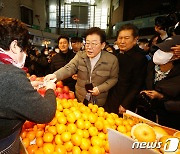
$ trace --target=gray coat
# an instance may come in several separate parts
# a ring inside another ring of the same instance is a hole
[[[118,78],[119,67],[117,58],[113,55],[112,54],[102,50],[100,58],[94,67],[94,68],[91,74],[91,65],[90,61],[85,52],[78,52],[74,58],[66,65],[62,68],[55,72],[54,74],[56,74],[58,80],[62,80],[73,75],[77,73],[78,77],[77,82],[75,87],[76,91],[75,92],[77,97],[79,101],[83,101],[87,93],[85,87],[86,84],[90,83],[90,75],[91,77],[91,82],[95,88],[97,86],[100,93],[98,96],[96,96],[98,106],[103,106],[105,103],[108,93],[109,89],[114,86],[117,82]]]

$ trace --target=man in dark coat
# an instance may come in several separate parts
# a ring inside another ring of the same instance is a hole
[[[75,53],[71,50],[69,48],[69,38],[65,36],[60,36],[58,39],[58,43],[59,43],[58,45],[60,50],[59,53],[57,53],[52,59],[51,64],[50,68],[51,66],[51,73],[52,73],[65,66],[75,55]],[[63,80],[63,84],[69,87],[70,89],[70,90],[74,91],[75,90],[75,86],[76,80],[75,80],[71,77],[68,78]]]
[[[133,105],[135,105],[135,100],[136,96],[140,91],[144,83],[144,78],[145,80],[147,62],[146,58],[142,53],[141,49],[139,48],[137,44],[138,34],[138,28],[131,24],[126,24],[121,27],[118,33],[117,42],[118,48],[119,46],[119,51],[116,55],[118,59],[119,63],[119,72],[118,81],[116,85],[111,89],[106,103],[104,107],[109,112],[119,113],[121,114],[126,111],[126,109],[132,110],[133,109]]]

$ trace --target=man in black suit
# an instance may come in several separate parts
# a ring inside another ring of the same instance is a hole
[[[119,114],[121,114],[126,111],[126,109],[132,110],[134,105],[135,105],[135,98],[142,88],[144,84],[144,78],[145,80],[147,62],[146,57],[142,54],[142,50],[138,47],[137,43],[138,37],[138,28],[132,24],[126,24],[121,27],[118,32],[117,43],[119,50],[116,54],[117,57],[119,62],[119,75],[117,84],[111,89],[106,103],[104,107],[109,112],[113,112]]]

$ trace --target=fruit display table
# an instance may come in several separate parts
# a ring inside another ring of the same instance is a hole
[[[57,108],[55,116],[50,123],[42,124],[38,124],[28,121],[24,123],[21,134],[21,139],[27,153],[32,154],[77,154],[106,154],[112,151],[109,141],[112,143],[112,138],[108,140],[108,129],[115,130],[121,134],[132,140],[138,140],[138,135],[135,130],[139,123],[145,123],[148,121],[138,119],[138,120],[133,117],[127,115],[122,118],[117,115],[118,114],[104,112],[104,108],[91,104],[91,103],[86,106],[83,103],[79,102],[75,99],[74,92],[71,92],[67,86],[63,86],[63,83],[60,81],[56,83],[56,88],[55,92],[56,96]],[[157,126],[157,132],[153,127],[149,125],[149,128],[153,130],[155,136],[154,136],[153,140],[146,142],[154,142],[161,138],[159,137],[157,139],[157,133],[161,127]],[[42,87],[37,90],[40,95],[44,96],[45,92],[45,88]],[[164,135],[161,132],[161,137],[169,135],[173,135],[164,130]],[[40,78],[36,78],[32,80],[43,80]],[[157,152],[163,152],[159,149],[156,149]],[[140,141],[143,142],[143,140]]]

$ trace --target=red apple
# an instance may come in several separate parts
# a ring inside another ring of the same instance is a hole
[[[69,94],[69,98],[71,99],[75,99],[75,97],[74,92],[70,91]]]
[[[46,89],[45,88],[41,88],[37,90],[41,96],[44,96],[46,91]]]
[[[64,86],[63,89],[63,93],[64,93],[68,94],[69,92],[69,87],[68,86]]]
[[[32,75],[29,77],[30,81],[35,81],[37,77],[36,75]]]
[[[65,95],[63,97],[67,99],[69,99],[69,94],[67,93],[62,94]]]
[[[63,93],[63,89],[59,87],[57,89],[56,87],[56,91],[55,89],[57,95],[62,94]]]
[[[64,94],[59,94],[57,97],[61,99],[65,98],[64,97]]]
[[[23,126],[25,129],[34,128],[32,127],[36,124],[32,123],[34,122],[26,121]]]
[[[57,87],[63,88],[63,82],[62,81],[58,81],[56,84],[56,88]]]

